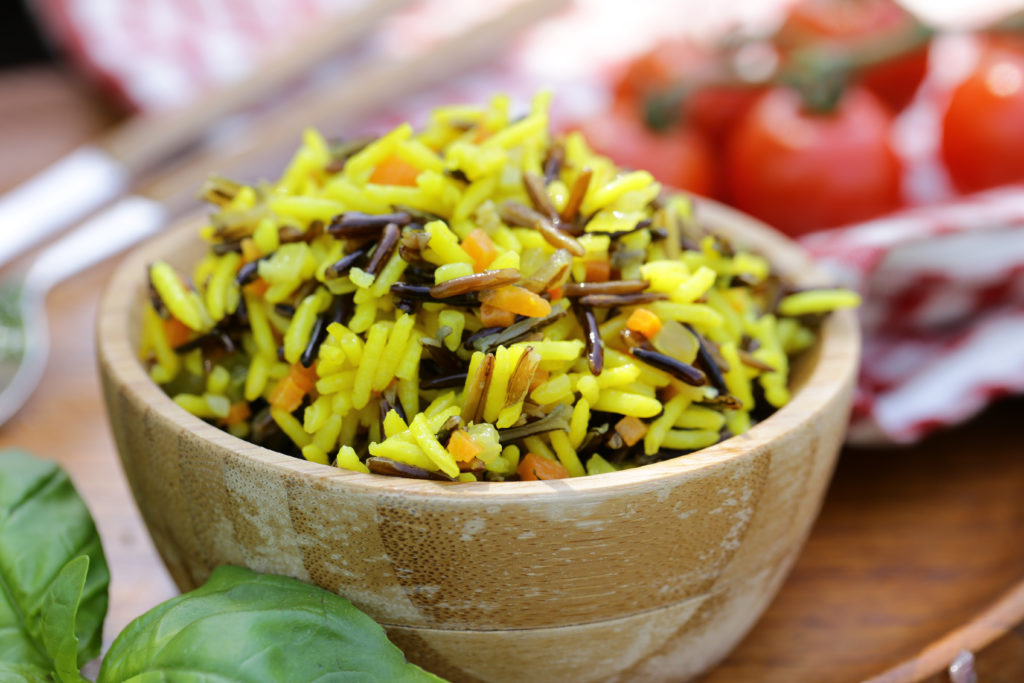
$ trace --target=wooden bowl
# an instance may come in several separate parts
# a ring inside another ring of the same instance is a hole
[[[382,624],[411,660],[454,681],[513,681],[684,680],[708,669],[732,649],[768,605],[794,560],[819,509],[845,428],[858,359],[859,337],[854,315],[847,310],[828,317],[818,343],[794,365],[793,401],[750,431],[692,455],[616,473],[559,481],[451,484],[361,474],[294,459],[235,438],[182,410],[150,380],[136,354],[146,290],[145,265],[159,258],[188,269],[203,251],[191,220],[139,249],[119,266],[101,302],[98,325],[98,355],[108,413],[125,472],[150,533],[173,578],[183,591],[200,585],[217,565],[228,563],[299,578],[343,595]],[[769,257],[778,269],[806,284],[816,273],[806,255],[790,241],[747,217],[708,202],[700,204],[702,222]]]

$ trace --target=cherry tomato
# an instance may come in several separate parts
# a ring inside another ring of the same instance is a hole
[[[775,39],[783,50],[825,43],[843,47],[850,47],[870,41],[892,39],[913,29],[917,20],[894,0],[800,0],[790,10]],[[919,49],[864,70],[859,81],[895,110],[899,111],[907,105],[920,85],[927,71],[928,57],[927,45]]]
[[[702,51],[692,42],[685,40],[667,40],[661,42],[648,51],[629,61],[614,80],[613,91],[617,103],[637,106],[650,93],[668,85],[706,59]]]
[[[721,62],[726,56],[711,51],[685,39],[664,41],[628,64],[612,85],[617,103],[642,108],[647,97],[688,79],[695,80],[714,78],[722,80],[723,66]],[[715,86],[702,88],[682,103],[679,114],[683,124],[695,126],[712,141],[720,141],[761,93],[763,89],[746,86],[733,87]]]
[[[791,89],[777,88],[766,93],[737,125],[729,142],[726,157],[726,177],[730,199],[735,206],[790,234],[795,235],[866,219],[897,208],[900,197],[900,167],[889,143],[891,112],[876,97],[863,88],[853,87],[847,91],[835,110],[826,114],[807,112],[799,94]]]
[[[1024,179],[1024,138],[1021,127],[1024,122],[1024,48],[1006,41],[991,42],[983,51],[975,70],[953,92],[943,119],[941,153],[956,188],[966,193]]]
[[[630,168],[649,170],[658,181],[674,188],[686,190],[711,197],[715,189],[715,165],[713,152],[709,144],[699,132],[684,126],[674,126],[662,133],[652,131],[643,124],[642,112],[633,107],[621,104],[602,114],[573,127],[581,131],[593,150],[609,157],[619,165]]]

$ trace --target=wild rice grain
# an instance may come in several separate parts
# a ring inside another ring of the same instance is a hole
[[[581,305],[602,308],[609,308],[643,304],[667,299],[668,295],[661,292],[639,292],[632,294],[590,294],[582,296],[578,299]]]
[[[554,224],[560,223],[560,217],[550,198],[547,193],[546,183],[542,178],[526,170],[523,174],[523,184],[532,203],[535,209],[550,220]]]
[[[710,342],[706,339],[689,324],[683,324],[696,338],[699,344],[697,361],[710,378],[712,386],[724,395],[730,394],[727,386],[721,369],[710,347]]]
[[[390,286],[390,292],[395,295],[405,299],[423,301],[435,301],[434,297],[430,294],[431,287],[423,285],[412,285],[402,282],[398,282]],[[471,292],[463,295],[446,298],[444,304],[455,307],[474,307],[479,305],[479,300],[476,294]]]
[[[562,220],[566,222],[572,222],[576,220],[581,205],[589,187],[593,172],[591,168],[584,168],[577,177],[573,184],[565,207],[561,213]]]
[[[256,260],[243,264],[236,274],[235,281],[239,286],[243,286],[252,282],[258,277],[258,272],[259,260]]]
[[[651,366],[664,371],[692,386],[701,386],[707,384],[708,380],[706,375],[697,368],[681,361],[677,360],[659,352],[641,347],[631,348],[631,353],[638,359]]]
[[[411,221],[411,215],[406,212],[398,212],[386,214],[373,215],[355,211],[349,211],[334,217],[326,230],[337,237],[359,237],[378,234],[389,224],[400,226],[408,225]]]
[[[520,271],[512,268],[497,270],[486,270],[482,272],[451,279],[430,288],[430,295],[436,299],[445,299],[463,294],[501,287],[517,282],[521,277]]]
[[[568,283],[563,286],[563,295],[570,298],[576,298],[589,295],[606,294],[632,294],[641,292],[649,287],[650,283],[645,280],[613,280],[604,282],[594,282]]]
[[[461,415],[464,422],[477,422],[477,415],[482,414],[483,404],[489,388],[491,375],[493,371],[495,356],[490,353],[484,355],[475,373],[471,379],[464,397]]]
[[[385,475],[424,480],[447,481],[455,481],[454,477],[449,476],[443,472],[429,470],[412,465],[377,456],[371,456],[366,459],[365,464],[371,472]]]
[[[342,276],[349,272],[353,267],[362,266],[374,245],[373,241],[367,243],[357,248],[330,266],[325,271],[325,275],[328,279]]]
[[[604,347],[599,328],[593,310],[588,306],[582,306],[580,310],[584,329],[588,366],[592,375],[597,376],[601,375],[604,365]]]
[[[368,264],[364,270],[371,275],[376,276],[380,270],[396,250],[400,236],[400,229],[396,223],[387,223],[380,241],[373,253]]]

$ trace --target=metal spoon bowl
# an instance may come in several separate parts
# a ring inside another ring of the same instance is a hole
[[[166,224],[167,212],[159,202],[132,195],[116,203],[106,210],[90,219],[44,250],[20,277],[16,276],[0,286],[0,426],[6,423],[24,406],[39,383],[45,370],[50,346],[48,322],[45,307],[46,296],[56,284],[116,254],[158,231]]]

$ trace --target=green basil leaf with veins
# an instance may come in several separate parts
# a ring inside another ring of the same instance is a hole
[[[82,555],[68,562],[62,569],[48,591],[41,612],[40,632],[44,647],[52,661],[57,680],[63,683],[79,683],[86,680],[80,675],[80,664],[78,660],[78,639],[75,633],[75,626],[90,563],[89,556]]]
[[[382,628],[343,597],[291,578],[258,574],[239,567],[221,566],[202,587],[161,604],[132,622],[116,639],[103,662],[97,683],[189,682],[288,683],[339,681],[437,682],[443,680],[407,662],[400,650],[388,641]]]
[[[0,455],[0,662],[10,670],[55,672],[67,681],[83,663],[99,655],[103,621],[107,609],[109,573],[95,525],[85,505],[66,474],[55,464],[18,451],[2,451]],[[83,555],[86,561],[72,562]]]
[[[34,664],[22,663],[17,663],[10,661],[0,661],[0,681],[4,681],[4,683],[39,683],[44,682],[49,683],[52,679],[47,668],[43,668]]]

